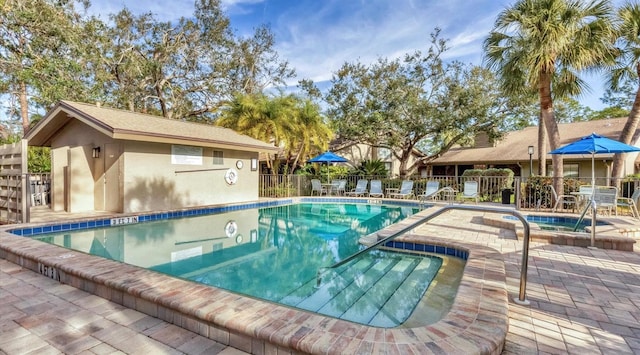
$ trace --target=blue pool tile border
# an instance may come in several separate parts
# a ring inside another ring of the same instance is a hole
[[[525,217],[528,222],[539,223],[537,222],[546,223],[569,223],[576,224],[579,218],[573,217],[553,216],[541,215],[526,215]],[[595,224],[599,226],[610,225],[611,223],[601,220],[597,220]],[[589,218],[584,218],[583,223],[584,224],[588,223],[590,226],[591,222],[591,217],[587,217]],[[502,218],[512,220],[517,220],[516,216],[505,216]]]
[[[468,251],[461,250],[453,247],[427,244],[412,242],[390,241],[386,243],[385,242],[385,246],[390,248],[406,250],[412,251],[427,252],[444,255],[450,256],[454,256],[461,259],[466,260],[468,259],[469,255]]]
[[[258,202],[241,205],[236,205],[216,207],[208,207],[185,210],[156,213],[148,213],[137,215],[139,222],[153,221],[167,219],[173,219],[201,215],[213,214],[255,208],[269,207],[290,204],[294,201],[291,199],[282,200]],[[106,227],[111,226],[111,218],[79,222],[57,223],[44,226],[31,227],[11,229],[7,232],[21,236],[33,236],[46,233],[68,231],[79,230],[97,227]]]

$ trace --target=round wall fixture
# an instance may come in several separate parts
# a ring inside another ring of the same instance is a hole
[[[241,160],[237,160],[236,163],[236,168],[238,169],[242,169],[243,167],[243,161]]]
[[[238,172],[236,169],[232,168],[229,168],[225,174],[224,178],[227,184],[231,185],[236,184],[236,183],[238,179]]]
[[[235,221],[231,220],[230,222],[229,220],[225,226],[225,233],[228,238],[231,238],[237,235],[238,229],[237,223]]]

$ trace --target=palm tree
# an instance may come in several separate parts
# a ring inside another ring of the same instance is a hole
[[[586,84],[579,78],[578,73],[583,70],[613,63],[615,32],[611,17],[612,9],[609,1],[591,1],[586,4],[577,0],[521,0],[499,13],[492,31],[484,43],[485,58],[490,68],[496,69],[504,89],[509,93],[518,94],[537,90],[540,104],[540,128],[546,129],[551,149],[560,147],[560,137],[553,107],[553,98],[576,96],[582,92]],[[554,176],[561,178],[553,180],[556,191],[563,191],[562,186],[563,167],[561,155],[553,155]],[[544,165],[544,156],[540,162]]]
[[[618,10],[618,19],[619,43],[622,48],[616,67],[611,72],[610,82],[612,90],[618,89],[625,80],[630,80],[635,79],[636,84],[640,75],[640,4],[636,3],[626,3]],[[619,136],[619,140],[627,144],[631,144],[640,121],[640,86],[638,86],[633,104],[627,120],[624,127]],[[615,178],[620,178],[622,174],[623,162],[623,154],[616,154],[613,161],[612,176]]]
[[[236,94],[232,100],[224,105],[221,117],[216,122],[217,125],[233,129],[238,132],[252,137],[265,142],[272,143],[278,147],[283,147],[286,137],[292,133],[293,114],[290,103],[283,97],[272,99],[262,94],[246,94],[248,95]],[[268,168],[275,172],[278,170],[278,153],[274,158],[267,161]]]
[[[295,155],[294,159],[289,159],[292,167],[296,167],[299,163],[307,160],[312,155],[326,150],[333,135],[333,133],[327,125],[324,118],[320,113],[320,107],[307,98],[298,103],[296,112],[294,129],[297,133],[294,134],[290,143],[290,153]]]
[[[283,156],[287,161],[287,165],[294,167],[301,161],[305,160],[311,154],[325,149],[332,135],[316,105],[307,100],[302,100],[294,95],[282,95],[270,97],[263,94],[243,95],[238,94],[225,105],[221,117],[216,121],[217,125],[233,129],[238,132],[283,148]],[[273,173],[279,173],[280,156],[276,155],[273,159],[268,160],[267,165]]]

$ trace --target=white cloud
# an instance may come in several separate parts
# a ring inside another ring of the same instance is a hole
[[[327,80],[344,62],[357,60],[366,64],[375,61],[378,57],[397,58],[417,50],[427,50],[430,45],[430,35],[437,26],[442,29],[442,38],[448,38],[450,50],[447,54],[447,58],[474,55],[479,58],[483,36],[489,31],[479,31],[477,27],[488,27],[485,20],[472,22],[463,18],[465,11],[454,1],[443,2],[425,1],[396,1],[380,5],[375,1],[374,5],[357,8],[349,8],[349,14],[340,14],[333,2],[326,2],[324,7],[309,14],[294,14],[284,11],[277,20],[278,26],[273,29],[278,36],[277,43],[278,50],[296,69],[299,76],[316,80]],[[456,33],[461,23],[472,28],[462,33]],[[467,1],[465,7],[470,8]]]
[[[308,78],[318,82],[327,80],[346,62],[358,61],[365,64],[373,63],[379,57],[393,59],[418,50],[426,51],[430,45],[430,35],[437,26],[442,30],[441,37],[449,40],[449,49],[443,58],[481,65],[482,55],[482,42],[492,28],[496,17],[512,0],[472,0],[358,0],[222,0],[223,8],[231,20],[231,26],[240,35],[251,35],[255,27],[268,23],[276,37],[276,46],[281,58],[288,60],[299,76],[291,84],[302,78]],[[162,21],[175,20],[183,16],[188,17],[193,14],[193,0],[145,0],[127,1],[93,0],[93,8],[100,9],[99,13],[116,12],[125,5],[134,13],[152,12]],[[599,101],[590,99],[585,103],[598,108]],[[594,85],[594,91],[599,92],[601,88]],[[614,0],[616,6],[624,0]]]

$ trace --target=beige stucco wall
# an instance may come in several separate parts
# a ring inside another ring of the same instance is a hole
[[[102,174],[103,167],[102,160],[92,158],[92,147],[103,145],[107,142],[112,142],[111,138],[91,128],[76,120],[71,120],[52,140],[51,144],[52,152],[52,209],[56,211],[79,212],[101,209],[101,205],[96,207],[96,187],[99,178]]]
[[[80,212],[95,210],[107,210],[115,212],[133,212],[167,210],[196,206],[258,200],[258,171],[250,171],[251,158],[257,158],[259,153],[217,149],[223,151],[223,165],[213,165],[213,148],[202,147],[202,165],[171,164],[172,144],[114,140],[77,120],[71,120],[52,140],[52,209],[57,211]],[[229,168],[234,168],[238,173],[237,183],[232,185],[226,183],[224,177]],[[93,147],[101,147],[100,158],[92,158]],[[245,164],[241,170],[235,166],[239,159]]]
[[[611,157],[601,158],[596,156],[594,160],[594,172],[597,185],[610,185],[611,171],[613,163],[612,162]],[[563,158],[563,164],[579,164],[579,176],[581,180],[585,181],[590,179],[592,174],[592,161],[581,155],[577,156],[565,155]],[[637,156],[637,154],[630,153],[625,155],[625,162],[623,166],[622,177],[633,174],[634,174],[634,162]],[[525,164],[522,164],[521,171],[522,176],[526,177],[530,176],[529,165],[529,161]],[[553,172],[551,164],[551,160],[547,160],[547,175],[551,175]],[[533,170],[534,176],[538,171],[538,161],[534,159],[533,162]],[[575,158],[580,156],[580,161]]]
[[[400,172],[400,161],[391,153],[386,157],[379,156],[377,148],[364,144],[356,144],[335,152],[335,153],[348,159],[351,165],[355,167],[359,166],[363,160],[379,159],[386,163],[391,163],[391,169],[389,172],[390,176],[399,176]],[[416,162],[416,157],[412,155],[408,160],[407,167],[409,167]],[[414,169],[413,174],[418,173],[417,169]]]
[[[173,209],[194,206],[249,201],[258,199],[258,171],[250,171],[250,158],[258,158],[258,153],[223,150],[223,165],[213,165],[213,148],[202,148],[202,165],[172,164],[171,156],[172,152],[172,145],[168,144],[124,141],[123,166],[124,200],[123,212],[132,212]],[[236,184],[230,185],[225,182],[224,175],[230,167],[238,171],[238,179]],[[244,165],[243,169],[236,169],[236,163],[240,159]]]

